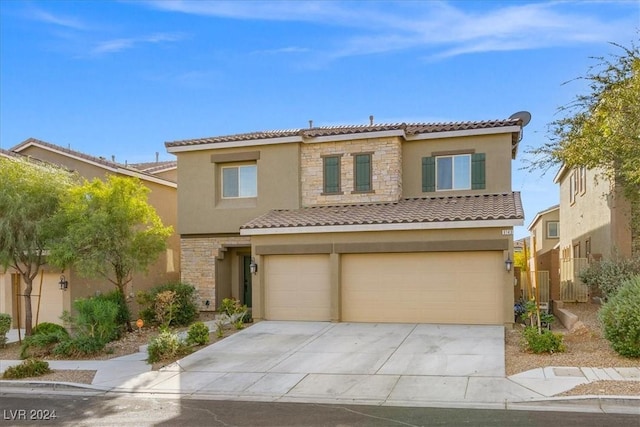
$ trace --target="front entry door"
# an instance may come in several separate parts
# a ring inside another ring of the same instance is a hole
[[[244,299],[243,303],[248,307],[252,307],[252,277],[250,269],[251,260],[251,256],[243,256],[243,299]]]

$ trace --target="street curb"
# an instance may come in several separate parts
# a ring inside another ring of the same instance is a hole
[[[0,380],[0,393],[4,392],[6,388],[17,389],[47,389],[57,391],[87,391],[103,393],[107,392],[111,389],[87,384],[67,382],[37,381],[2,380]]]

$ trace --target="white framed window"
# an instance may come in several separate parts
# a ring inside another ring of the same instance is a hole
[[[580,167],[579,170],[579,194],[584,194],[586,191],[586,167]]]
[[[575,197],[577,193],[577,175],[576,171],[573,171],[570,176],[569,179],[569,199],[571,205],[575,202]]]
[[[227,166],[221,168],[222,184],[222,198],[246,198],[257,197],[257,165],[242,165],[240,166]]]
[[[440,156],[436,157],[436,191],[453,190],[462,190],[471,189],[471,154],[464,154],[462,155]]]
[[[548,221],[547,224],[547,230],[546,237],[549,238],[558,238],[559,236],[559,222],[557,221]]]

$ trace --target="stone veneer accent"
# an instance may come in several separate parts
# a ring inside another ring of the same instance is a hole
[[[181,280],[194,286],[198,292],[199,301],[198,306],[201,311],[215,311],[216,294],[215,271],[216,266],[215,259],[224,257],[224,247],[235,246],[250,246],[250,237],[233,236],[229,237],[181,237]],[[211,301],[209,307],[204,304],[207,300]]]
[[[372,202],[397,202],[402,195],[401,142],[398,137],[387,137],[383,138],[302,144],[301,153],[301,181],[302,203],[304,207],[317,205],[354,204]],[[372,152],[372,192],[352,194],[354,187],[354,154]],[[341,158],[341,194],[331,195],[323,195],[323,156],[344,154]]]

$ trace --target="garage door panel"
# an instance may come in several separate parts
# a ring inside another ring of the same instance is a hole
[[[325,321],[330,320],[330,300],[329,259],[327,255],[273,255],[265,257],[265,318],[269,320],[302,320]]]
[[[502,312],[502,252],[453,252],[386,254],[351,254],[342,256],[342,320],[347,321],[379,322],[460,323],[500,324]]]

